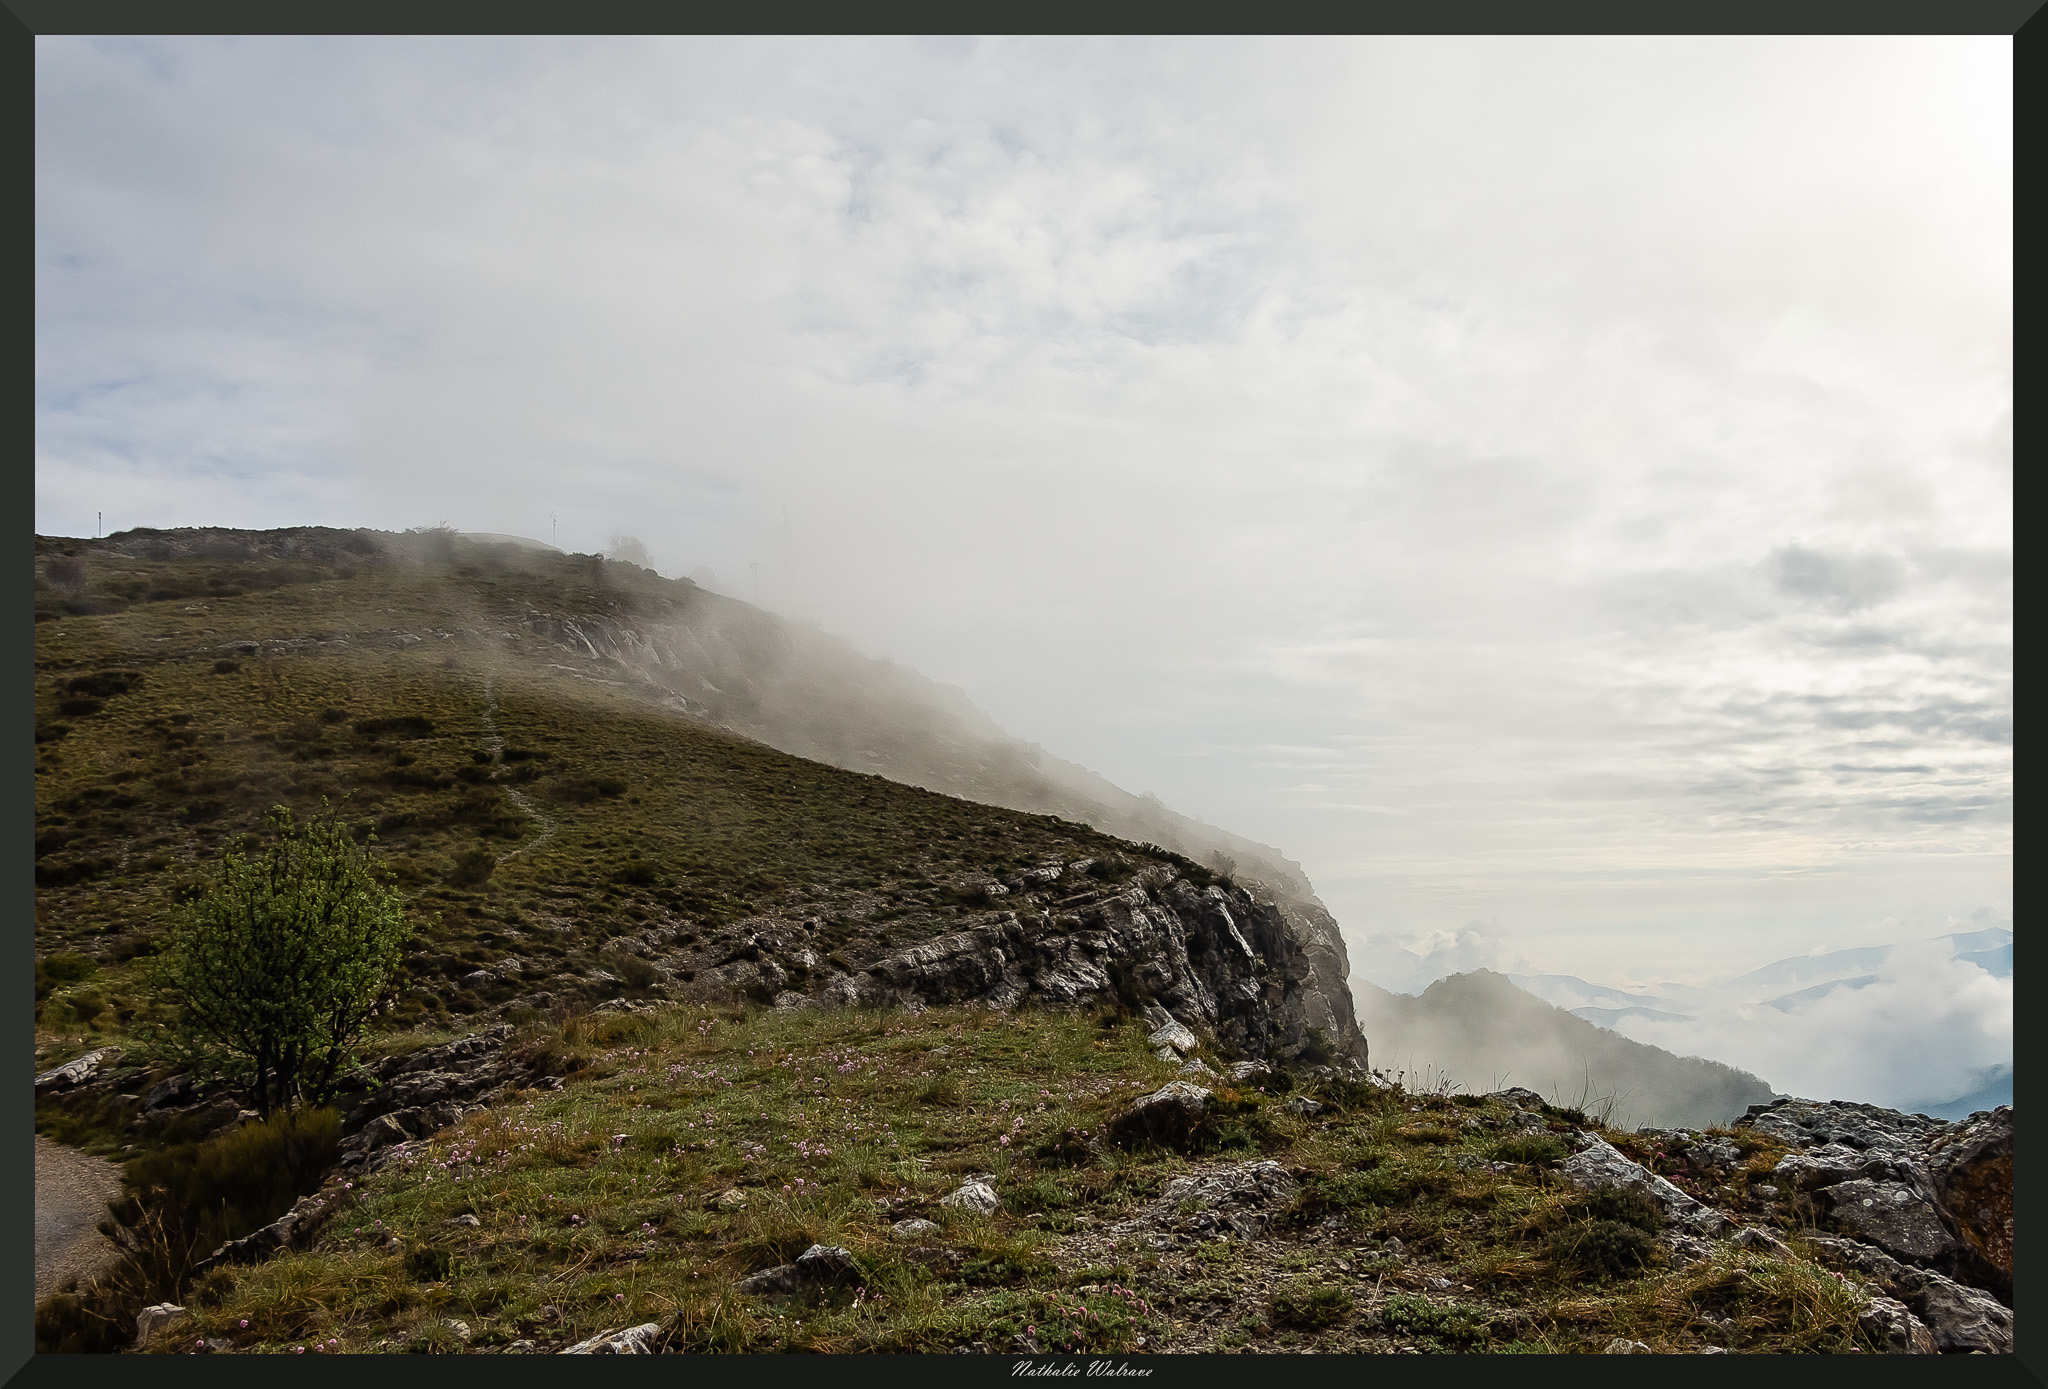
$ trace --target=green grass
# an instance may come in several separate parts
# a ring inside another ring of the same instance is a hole
[[[1143,1028],[1057,1013],[806,1011],[681,1005],[638,1015],[591,1015],[527,1029],[519,1044],[574,1063],[564,1091],[527,1093],[445,1131],[361,1183],[314,1249],[210,1275],[188,1295],[189,1332],[253,1351],[490,1350],[527,1338],[545,1349],[616,1327],[657,1320],[672,1349],[710,1351],[942,1352],[964,1345],[1127,1354],[1139,1350],[1441,1351],[1597,1350],[1618,1335],[1679,1352],[1737,1335],[1755,1350],[1841,1350],[1855,1344],[1854,1300],[1814,1267],[1735,1255],[1686,1271],[1653,1263],[1594,1280],[1545,1256],[1549,1233],[1633,1213],[1625,1201],[1454,1166],[1455,1156],[1489,1149],[1487,1130],[1455,1127],[1494,1110],[1396,1093],[1377,1094],[1304,1123],[1285,1115],[1256,1152],[1202,1156],[1096,1147],[1078,1162],[1045,1162],[1032,1154],[1066,1129],[1096,1130],[1121,1103],[1172,1074],[1145,1049]],[[1261,1157],[1281,1160],[1315,1193],[1256,1243],[1213,1239],[1163,1251],[1107,1230],[1157,1198],[1170,1178],[1199,1166]],[[736,1295],[735,1280],[793,1257],[814,1242],[851,1249],[861,1276],[848,1286],[785,1300]],[[987,1218],[938,1204],[969,1173],[992,1173],[1005,1209]],[[890,1224],[913,1214],[942,1227],[924,1247],[895,1240]],[[1391,1171],[1401,1179],[1358,1205],[1328,1199]],[[1429,1127],[1457,1132],[1447,1143],[1389,1144],[1387,1135]],[[925,1104],[920,1094],[940,1074],[956,1082],[951,1104]],[[1322,1222],[1333,1208],[1356,1222],[1336,1237]],[[1400,1260],[1376,1253],[1391,1234],[1409,1247]]]
[[[368,833],[423,925],[395,1026],[446,1028],[523,992],[541,990],[587,1002],[613,994],[653,996],[654,973],[634,965],[609,989],[586,981],[613,937],[658,926],[676,931],[677,987],[742,949],[760,917],[841,969],[965,923],[985,910],[953,890],[968,880],[1086,856],[1137,867],[1155,856],[1070,822],[992,808],[804,760],[655,706],[641,694],[570,674],[564,653],[524,628],[525,614],[687,616],[692,591],[643,574],[640,588],[597,590],[565,559],[560,573],[458,568],[254,566],[257,579],[236,579],[244,565],[91,559],[83,598],[38,597],[36,715],[41,730],[36,773],[38,1009],[44,1063],[130,1033],[154,1019],[133,967],[180,898],[193,892],[226,838],[258,830],[270,804],[316,815],[323,799]],[[474,991],[456,981],[510,955],[527,963],[527,976]],[[389,645],[392,631],[428,634],[410,648]],[[66,714],[89,687],[96,712]],[[475,640],[439,638],[459,623]],[[79,604],[119,610],[66,615]]]
[[[1059,820],[986,807],[786,755],[657,706],[530,632],[525,615],[686,617],[691,590],[644,575],[599,585],[585,560],[539,558],[520,570],[465,551],[441,566],[131,561],[91,553],[61,588],[39,582],[36,656],[37,1066],[110,1043],[143,1050],[158,1015],[139,974],[172,907],[196,888],[226,838],[256,830],[273,802],[313,815],[324,799],[371,835],[422,928],[398,1005],[363,1049],[391,1055],[461,1035],[515,1000],[545,991],[553,1006],[516,1010],[520,1047],[566,1083],[477,1113],[356,1186],[315,1249],[212,1273],[179,1294],[194,1311],[178,1332],[253,1350],[496,1350],[524,1338],[550,1349],[607,1329],[656,1319],[670,1349],[701,1351],[1185,1350],[1596,1350],[1618,1335],[1676,1352],[1736,1338],[1745,1350],[1844,1350],[1855,1344],[1853,1298],[1811,1264],[1728,1254],[1688,1271],[1614,1252],[1641,1223],[1559,1186],[1551,1169],[1584,1116],[1551,1110],[1549,1134],[1506,1139],[1498,1105],[1278,1074],[1261,1090],[1223,1091],[1199,1152],[1122,1151],[1099,1140],[1120,1104],[1171,1077],[1127,1014],[783,1010],[704,994],[699,976],[769,940],[847,971],[996,911],[977,883],[1048,861],[1098,860],[1086,887],[1112,889],[1162,853]],[[1302,1194],[1259,1241],[1209,1239],[1162,1249],[1111,1232],[1186,1171],[1270,1156],[1293,1171]],[[211,1193],[240,1157],[191,1133],[128,1131],[129,1102],[55,1098],[38,1104],[38,1129]],[[852,1249],[862,1273],[854,1285],[784,1302],[738,1296],[732,1283],[820,1241]],[[968,1173],[994,1173],[1005,1209],[983,1218],[937,1204]],[[46,1305],[38,1327],[120,1338],[118,1316],[93,1330],[91,1296]],[[1652,1142],[1605,1135],[1673,1180],[1692,1180]],[[1752,1141],[1724,1199],[1768,1169],[1777,1150]],[[911,1214],[940,1223],[929,1248],[893,1239],[889,1225]],[[511,956],[525,971],[478,988],[463,978]],[[652,1013],[585,1013],[614,996],[664,1004]],[[1292,1091],[1327,1106],[1311,1121],[1276,1102]],[[669,935],[657,961],[634,939],[652,927]],[[264,1217],[236,1206],[234,1229]]]

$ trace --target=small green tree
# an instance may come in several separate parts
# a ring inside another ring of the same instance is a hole
[[[250,858],[245,840],[225,847],[212,885],[178,914],[155,966],[158,985],[176,1008],[179,1031],[188,1047],[226,1058],[248,1071],[258,1107],[265,1116],[305,1099],[324,1100],[347,1068],[356,1042],[400,968],[403,947],[411,934],[399,895],[379,880],[367,852],[330,813],[310,824],[298,825],[288,807],[276,806],[266,822],[276,841],[258,857]]]

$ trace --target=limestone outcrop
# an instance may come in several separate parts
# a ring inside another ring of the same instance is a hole
[[[1167,863],[1148,867],[1120,891],[1100,890],[1090,883],[1064,895],[1056,879],[1028,886],[971,926],[865,960],[821,961],[796,932],[759,931],[736,960],[695,973],[694,990],[773,999],[784,1006],[892,1006],[979,1003],[1002,1010],[1022,1006],[1093,1007],[1122,1003],[1141,1011],[1177,1045],[1190,1028],[1208,1033],[1227,1057],[1366,1067],[1368,1046],[1350,1014],[1348,992],[1330,988],[1312,950],[1278,905],[1260,902],[1245,888],[1195,887]]]
[[[2012,1295],[2013,1120],[2010,1106],[1980,1113],[1954,1123],[1853,1102],[1788,1099],[1752,1108],[1736,1125],[1769,1134],[1796,1149],[1773,1170],[1781,1186],[1807,1192],[1837,1232],[1903,1263],[1988,1292],[2008,1305]]]

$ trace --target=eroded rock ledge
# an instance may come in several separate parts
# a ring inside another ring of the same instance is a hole
[[[778,1006],[919,1006],[978,1003],[998,1010],[1026,1006],[1085,1007],[1151,1001],[1183,1025],[1206,1032],[1231,1057],[1367,1065],[1368,1051],[1342,978],[1326,979],[1311,946],[1278,905],[1261,902],[1243,888],[1195,887],[1168,865],[1154,865],[1114,894],[1084,890],[1050,902],[1025,901],[1022,910],[999,910],[965,928],[864,961],[824,962],[793,933],[758,932],[746,957],[695,974],[693,990],[772,998]],[[1051,864],[1051,877],[1030,887],[1051,888],[1062,873]]]

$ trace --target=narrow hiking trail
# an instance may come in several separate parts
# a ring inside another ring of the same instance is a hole
[[[119,1258],[117,1248],[96,1228],[108,1215],[108,1203],[122,1195],[120,1166],[36,1134],[34,1141],[35,1219],[34,1232],[34,1297],[38,1305],[74,1277],[85,1279],[102,1272]]]
[[[517,789],[508,785],[501,788],[518,809],[542,827],[538,836],[499,856],[496,861],[500,864],[540,846],[555,835],[559,827],[556,821],[541,811]],[[486,702],[484,717],[494,782],[502,769],[504,740],[495,722],[498,705],[494,675],[486,677],[485,688]]]

